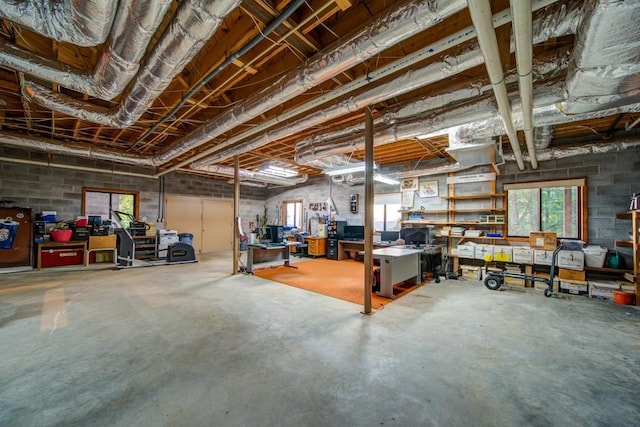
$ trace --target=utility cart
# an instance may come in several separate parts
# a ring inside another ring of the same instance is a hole
[[[489,270],[485,265],[485,274],[484,285],[491,290],[499,290],[504,283],[505,277],[509,277],[540,282],[546,283],[548,288],[544,290],[545,297],[550,297],[553,293],[553,284],[555,276],[555,270],[557,255],[559,251],[563,249],[562,243],[555,248],[552,255],[549,278],[545,277],[525,274],[523,273],[516,273],[501,271]]]

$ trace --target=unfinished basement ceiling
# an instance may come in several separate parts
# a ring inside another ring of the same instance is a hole
[[[212,1],[0,0],[0,145],[48,152],[53,163],[57,156],[77,156],[148,168],[158,174],[179,170],[227,179],[237,154],[243,178],[260,177],[254,174],[269,164],[297,170],[299,177],[320,175],[325,168],[364,159],[364,108],[372,108],[376,127],[374,161],[383,168],[414,170],[453,163],[447,130],[457,126],[465,144],[493,140],[520,169],[536,169],[538,153],[556,145],[582,146],[619,141],[637,144],[640,113],[640,1],[601,0],[571,1],[533,0],[529,6],[520,0],[474,1],[420,1],[357,0],[257,1],[221,0]]]

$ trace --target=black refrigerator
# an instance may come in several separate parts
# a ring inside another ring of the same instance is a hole
[[[0,207],[0,268],[29,267],[33,266],[33,235],[32,208],[10,207],[12,208]]]

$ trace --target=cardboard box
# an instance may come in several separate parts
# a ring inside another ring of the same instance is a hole
[[[496,261],[505,262],[512,262],[513,251],[512,247],[508,246],[500,245],[495,245],[494,248],[494,252],[493,256]]]
[[[504,284],[513,287],[524,288],[525,286],[525,279],[523,278],[505,277],[504,280]]]
[[[533,258],[534,264],[545,265],[551,265],[551,264],[553,257],[553,251],[549,250],[540,250],[536,249],[534,250],[533,251]]]
[[[533,288],[537,291],[545,291],[548,287],[546,283],[538,281],[534,281],[533,284]],[[553,292],[558,292],[560,283],[559,279],[554,279],[553,286],[552,285]]]
[[[475,258],[475,249],[476,249],[475,245],[468,245],[464,244],[462,245],[458,245],[457,249],[458,251],[458,257],[463,258]]]
[[[530,247],[534,249],[541,249],[552,250],[556,248],[557,244],[557,237],[556,233],[550,232],[530,232],[529,241]]]
[[[493,261],[494,247],[493,245],[487,245],[481,244],[483,245],[477,245],[475,251],[475,258],[478,259],[486,261]]]
[[[513,247],[512,252],[513,256],[512,259],[514,263],[533,264],[533,250],[529,248],[525,247]]]
[[[560,288],[561,292],[566,293],[578,295],[588,295],[588,283],[584,281],[570,280],[572,281],[562,279],[560,282]]]
[[[594,298],[613,300],[613,291],[620,288],[620,285],[614,281],[610,281],[600,280],[597,281],[589,280],[589,297]]]
[[[466,279],[475,280],[480,280],[481,278],[481,267],[464,265],[460,265],[461,272],[461,276]]]
[[[575,251],[559,250],[557,257],[557,263],[558,267],[566,269],[579,270],[584,270],[584,253],[581,251]]]
[[[560,279],[573,280],[585,281],[586,279],[586,272],[584,271],[573,270],[571,269],[559,268],[558,271],[558,275]]]

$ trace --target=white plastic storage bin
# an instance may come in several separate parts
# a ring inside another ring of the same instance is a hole
[[[488,261],[492,261],[493,259],[494,247],[493,245],[477,245],[476,247],[475,254],[475,258],[478,259]]]
[[[533,252],[533,256],[534,264],[543,265],[551,265],[553,257],[553,251],[549,250],[541,250],[535,249]]]
[[[476,246],[474,245],[458,245],[457,249],[458,251],[458,257],[461,258],[475,258],[475,252]]]
[[[584,253],[581,251],[570,251],[562,250],[558,252],[558,256],[557,263],[558,267],[568,269],[582,271],[584,268]]]
[[[508,246],[500,245],[494,245],[494,260],[502,262],[511,262],[513,258],[513,251],[512,247]]]
[[[533,264],[533,250],[529,248],[525,247],[512,247],[513,258],[513,262],[516,263],[529,264]]]
[[[598,246],[587,246],[583,248],[585,263],[587,266],[592,267],[602,268],[604,265],[607,253],[607,248],[602,247]]]

